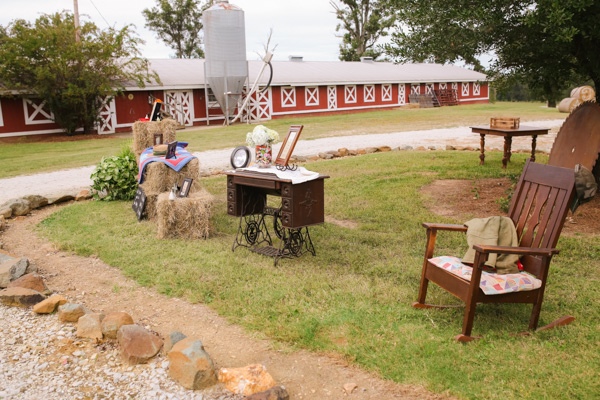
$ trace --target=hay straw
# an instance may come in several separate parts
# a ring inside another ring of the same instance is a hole
[[[575,108],[581,104],[580,100],[576,98],[568,97],[569,98],[564,98],[559,104],[557,107],[558,111],[568,113],[572,112]]]
[[[154,145],[154,133],[163,133],[163,142],[166,143],[176,140],[176,130],[178,125],[176,121],[172,119],[165,119],[161,121],[148,121],[144,122],[140,121],[136,121],[133,125],[133,150],[138,158],[145,149]]]
[[[158,196],[156,211],[157,211],[157,233],[159,239],[172,238],[197,239],[208,239],[210,231],[210,214],[213,201],[213,196],[205,190],[199,190],[185,198],[177,198],[174,200],[169,200],[169,193],[163,193]]]
[[[585,85],[587,86],[582,86],[572,89],[570,97],[573,98],[577,99],[581,102],[590,101],[595,101],[595,91],[593,87],[589,86]]]
[[[189,178],[194,179],[194,183],[200,180],[200,164],[198,159],[194,158],[178,172],[166,165],[160,162],[153,162],[148,164],[145,169],[144,176],[144,190],[148,193],[159,193],[172,190],[171,189],[176,182],[180,186],[184,178]]]

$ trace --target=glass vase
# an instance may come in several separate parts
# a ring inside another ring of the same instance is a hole
[[[262,145],[257,145],[256,148],[255,160],[256,164],[259,168],[270,168],[272,161],[272,149],[271,144],[266,144]]]

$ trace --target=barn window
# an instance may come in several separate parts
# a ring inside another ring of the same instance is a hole
[[[30,99],[24,98],[23,101],[25,120],[26,125],[41,124],[50,123],[54,122],[54,117],[52,113],[48,108],[45,100],[37,99]]]
[[[345,86],[345,103],[355,103],[357,102],[356,95],[356,86],[354,85],[347,85],[349,86]]]
[[[415,84],[411,85],[411,94],[420,94],[420,85],[418,84]]]
[[[473,94],[476,95],[480,95],[480,88],[481,88],[479,83],[473,83]]]
[[[452,89],[456,91],[458,91],[458,84],[459,83],[455,82],[451,84]]]
[[[363,89],[363,94],[365,103],[366,102],[374,102],[375,100],[375,89],[374,85],[365,85]]]
[[[398,104],[402,104],[400,105],[406,104],[406,85],[404,84],[399,84],[398,87]]]
[[[446,90],[447,88],[447,83],[439,83],[439,90]]]
[[[318,87],[306,87],[305,90],[305,105],[308,106],[318,106],[319,104],[319,94]]]
[[[462,96],[469,96],[469,83],[467,82],[463,82],[461,86],[461,92]]]
[[[295,107],[296,105],[296,92],[295,87],[283,87],[281,91],[281,101],[282,107]]]
[[[426,90],[426,94],[433,95],[434,91],[434,85],[432,84],[427,84],[425,88]]]
[[[385,84],[381,86],[381,93],[382,101],[384,101],[388,102],[392,100],[392,86],[388,84]]]
[[[335,86],[328,86],[327,92],[328,96],[328,109],[337,109],[337,87]]]

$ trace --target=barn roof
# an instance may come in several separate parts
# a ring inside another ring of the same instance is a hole
[[[451,65],[431,64],[395,64],[388,62],[362,61],[357,62],[327,61],[272,61],[273,71],[272,86],[300,86],[368,84],[387,83],[423,83],[446,82],[464,82],[487,81],[486,75],[466,68]],[[148,84],[145,89],[181,89],[204,88],[204,59],[150,59],[150,68],[158,73],[162,84]],[[262,61],[248,61],[250,83],[254,82],[263,65]],[[259,81],[263,86],[267,84],[269,76],[267,68]],[[141,90],[136,87],[128,87],[127,90]]]

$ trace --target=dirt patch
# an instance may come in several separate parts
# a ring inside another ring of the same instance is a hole
[[[451,216],[463,222],[475,218],[507,214],[501,208],[501,204],[508,202],[510,190],[513,184],[508,178],[499,178],[497,179],[465,180],[437,180],[421,189],[421,193],[425,196],[427,207],[433,212],[442,216]],[[575,213],[569,213],[562,233],[566,235],[585,234],[600,234],[600,196],[595,196],[591,201],[580,206]]]
[[[139,323],[164,336],[175,330],[200,339],[218,367],[240,367],[255,363],[264,364],[277,383],[286,387],[292,399],[350,399],[373,400],[398,399],[448,399],[448,396],[434,394],[419,386],[397,384],[380,378],[348,364],[340,357],[316,354],[305,351],[295,351],[281,344],[275,344],[228,322],[206,306],[199,304],[192,304],[177,298],[169,298],[151,289],[141,287],[131,280],[123,276],[120,271],[93,257],[81,257],[59,251],[51,244],[39,238],[35,233],[35,225],[57,209],[52,206],[34,212],[32,216],[11,219],[6,230],[0,233],[0,239],[4,244],[4,249],[16,256],[26,257],[37,266],[50,289],[67,297],[70,301],[82,304],[96,312],[126,311]],[[356,384],[357,388],[349,395],[343,391],[346,384]]]

